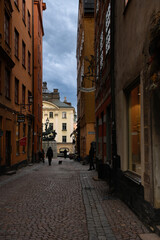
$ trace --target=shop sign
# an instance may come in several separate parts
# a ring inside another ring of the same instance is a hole
[[[25,115],[23,114],[19,114],[17,118],[17,122],[21,123],[19,122],[25,122]]]

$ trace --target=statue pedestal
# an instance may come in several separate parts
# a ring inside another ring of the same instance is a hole
[[[44,149],[45,155],[46,156],[47,151],[49,147],[51,147],[53,151],[53,157],[54,159],[57,158],[57,142],[55,141],[42,141],[42,148]]]

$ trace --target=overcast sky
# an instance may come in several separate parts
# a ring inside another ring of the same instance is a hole
[[[48,90],[53,91],[54,88],[58,88],[60,93],[60,97],[61,101],[64,101],[64,97],[67,97],[67,101],[71,102],[75,109],[77,104],[76,93],[77,95],[76,86],[76,48],[77,30],[78,8],[78,0],[45,0],[47,9],[43,13],[44,34],[43,41],[43,81],[47,81]]]

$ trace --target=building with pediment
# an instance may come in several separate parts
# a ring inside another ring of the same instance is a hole
[[[66,97],[64,101],[65,102],[60,101],[60,96],[57,88],[52,91],[54,92],[50,92],[47,87],[47,83],[45,81],[43,84],[43,96],[42,117],[42,123],[43,133],[45,130],[47,124],[47,128],[49,127],[56,131],[57,134],[55,139],[57,143],[57,152],[58,154],[61,150],[66,148],[69,152],[70,153],[74,153],[75,149],[73,142],[74,142],[73,136],[70,135],[74,132],[75,120],[75,108],[70,104],[72,103],[67,102]]]

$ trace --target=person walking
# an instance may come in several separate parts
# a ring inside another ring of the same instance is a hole
[[[44,160],[45,156],[44,149],[42,149],[42,160],[44,164],[45,162]]]
[[[94,164],[94,152],[95,154],[94,148],[91,142],[91,145],[89,153],[89,163],[90,167],[89,167],[88,171],[93,170],[95,169]]]
[[[49,147],[47,151],[46,157],[48,157],[48,161],[50,167],[51,166],[51,162],[53,157],[53,151],[51,147]]]
[[[65,148],[64,153],[64,157],[66,160],[67,154],[67,150]]]

